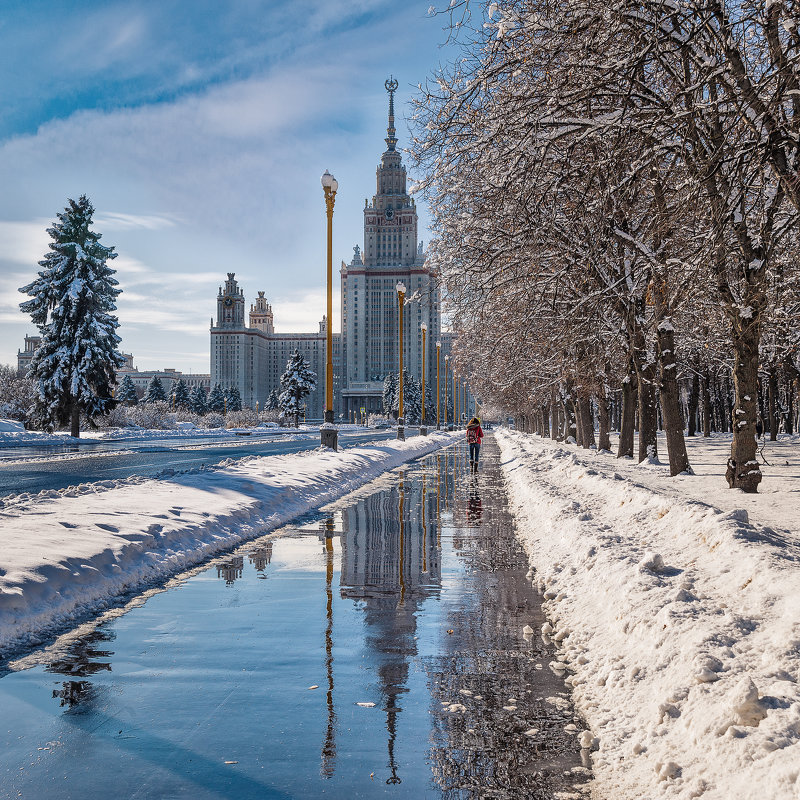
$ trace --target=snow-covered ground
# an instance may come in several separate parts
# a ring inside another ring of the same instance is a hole
[[[319,425],[301,425],[298,429],[273,425],[248,428],[200,428],[188,423],[177,423],[179,427],[172,429],[116,428],[101,428],[82,432],[78,443],[89,444],[96,442],[138,442],[156,439],[235,439],[243,435],[258,437],[274,436],[319,434]],[[38,431],[27,431],[21,423],[12,420],[0,419],[0,447],[76,444],[76,440],[65,431],[50,434]],[[370,428],[348,424],[342,424],[337,426],[341,432],[355,432],[372,430]]]
[[[414,437],[403,442],[392,440],[334,451],[319,449],[293,454],[231,460],[214,467],[159,479],[136,477],[118,481],[105,481],[0,500],[0,657],[20,647],[37,644],[55,630],[113,602],[115,598],[176,573],[220,551],[286,523],[295,516],[344,495],[387,470],[451,442],[460,433],[433,433],[426,437]]]
[[[550,620],[542,632],[561,644],[560,659],[550,668],[567,671],[576,702],[592,733],[583,733],[581,745],[591,745],[597,797],[620,800],[662,797],[738,800],[797,800],[800,796],[800,516],[798,512],[798,441],[768,444],[762,493],[755,496],[726,489],[724,471],[729,439],[690,440],[690,457],[698,475],[669,479],[666,466],[635,463],[522,434],[498,430],[511,502]]]

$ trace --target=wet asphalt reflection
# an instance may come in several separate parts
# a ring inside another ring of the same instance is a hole
[[[563,679],[548,668],[555,655],[539,636],[523,636],[526,623],[538,632],[544,620],[508,515],[495,443],[486,439],[479,476],[469,476],[465,444],[450,447],[386,475],[354,495],[234,551],[138,602],[126,613],[84,629],[15,664],[0,681],[0,798],[233,798],[334,797],[559,798],[588,796],[589,775],[577,744],[581,723],[574,715]]]

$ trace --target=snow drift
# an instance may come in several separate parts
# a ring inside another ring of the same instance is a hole
[[[619,800],[647,798],[800,798],[800,544],[790,535],[750,524],[746,510],[723,513],[707,504],[667,496],[624,479],[614,471],[614,460],[585,454],[539,438],[502,431],[497,433],[512,507],[550,620],[542,633],[561,645],[560,662],[550,666],[568,669],[576,706],[592,730],[592,758],[599,796]]]

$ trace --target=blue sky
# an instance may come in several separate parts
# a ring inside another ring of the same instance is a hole
[[[334,221],[334,264],[351,257],[354,244],[361,244],[363,199],[375,192],[375,169],[384,146],[387,104],[383,82],[390,73],[398,77],[397,111],[402,114],[415,86],[452,55],[442,48],[444,18],[428,16],[429,1],[401,3],[375,0],[269,2],[265,0],[166,0],[111,2],[4,1],[0,29],[0,72],[3,90],[0,139],[0,363],[14,363],[25,333],[36,330],[18,308],[18,288],[32,278],[49,242],[45,230],[70,197],[88,194],[96,209],[95,228],[120,254],[114,262],[122,290],[118,312],[124,351],[132,352],[140,369],[171,367],[208,372],[208,328],[218,287],[229,270],[236,273],[249,304],[260,288],[272,303],[278,331],[313,331],[324,310],[325,213],[319,176],[328,168],[340,182]],[[408,143],[407,126],[397,123],[401,146]],[[424,207],[420,236],[426,239]],[[334,324],[338,331],[338,291]]]

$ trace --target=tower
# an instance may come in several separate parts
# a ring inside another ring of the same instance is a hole
[[[244,327],[245,303],[243,293],[235,279],[235,273],[227,273],[227,279],[223,287],[219,288],[217,303],[217,328],[239,329]]]
[[[394,96],[399,83],[391,76],[384,85],[389,96],[386,147],[376,171],[376,193],[364,205],[364,241],[363,252],[356,245],[351,263],[341,265],[342,334],[342,386],[343,409],[348,416],[351,411],[381,412],[382,406],[383,380],[387,373],[398,371],[398,305],[396,285],[399,280],[406,284],[409,301],[404,314],[404,362],[408,371],[417,378],[421,378],[422,359],[421,322],[427,323],[429,333],[426,358],[426,383],[430,387],[430,365],[436,362],[431,353],[440,329],[439,289],[425,261],[425,255],[418,238],[418,216],[414,199],[407,193],[407,176],[397,144],[394,114]]]
[[[250,328],[259,330],[265,333],[270,334],[274,333],[273,314],[271,305],[267,302],[264,291],[258,291],[258,296],[254,304],[251,304],[249,316]]]

